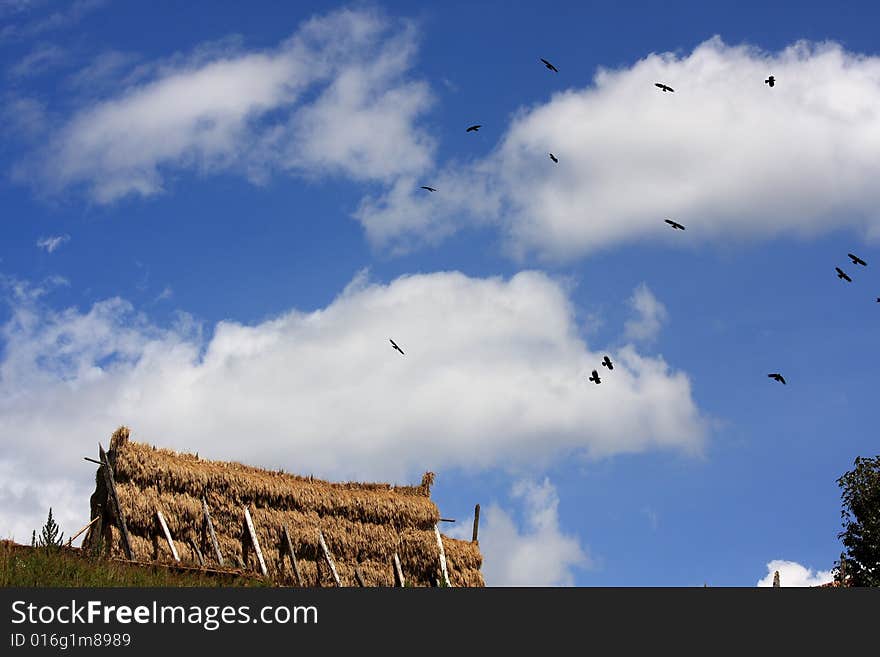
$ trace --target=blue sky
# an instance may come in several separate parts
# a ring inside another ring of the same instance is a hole
[[[871,433],[880,289],[876,174],[880,80],[871,4],[733,3],[442,3],[176,3],[52,2],[0,1],[1,206],[0,469],[1,532],[23,541],[52,505],[66,530],[83,525],[93,474],[80,460],[121,423],[149,443],[335,479],[416,481],[427,468],[438,473],[433,495],[444,516],[460,520],[449,532],[467,537],[474,503],[482,504],[481,540],[488,583],[607,586],[752,586],[781,569],[783,584],[821,581],[841,551],[838,476],[877,449]],[[585,380],[594,367],[604,375],[599,387]],[[598,366],[605,353],[617,363],[612,373]],[[684,222],[687,231],[671,231],[664,218]],[[867,269],[848,262],[850,251],[867,260]],[[852,275],[852,284],[836,279],[835,265]],[[776,370],[786,375],[786,387],[766,378]],[[408,352],[404,358],[389,348],[391,336]],[[676,88],[664,95],[654,80]]]

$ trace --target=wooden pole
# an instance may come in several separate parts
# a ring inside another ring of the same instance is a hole
[[[254,525],[248,508],[244,507],[245,522],[246,522],[251,541],[257,555],[262,575],[265,576],[268,574],[265,562],[258,541]]]
[[[101,471],[103,471],[105,480],[118,522],[123,544],[123,549],[127,558],[133,561],[133,554],[129,535],[124,515],[119,502],[115,486],[114,475],[105,451],[99,442],[99,457],[102,463]]]
[[[180,562],[179,555],[173,541],[168,527],[161,510],[156,509],[156,513],[167,542],[174,558],[175,562]]]
[[[287,525],[283,525],[283,532],[284,544],[286,547],[286,551],[289,556],[293,571],[295,575],[298,586],[303,587],[303,581],[294,552]]]
[[[202,500],[203,504],[203,518],[209,534],[216,558],[220,566],[224,566],[224,561],[216,536],[212,521],[210,515],[206,500],[203,496]]]
[[[472,542],[478,542],[478,531],[479,525],[480,505],[476,503],[475,508]]]
[[[438,545],[439,551],[441,571],[445,584],[448,588],[451,586],[448,575],[446,558],[441,536],[437,525],[435,525],[435,534]]]
[[[393,558],[395,581],[395,585],[401,587],[405,587],[405,581],[399,558],[397,553],[395,551]]]
[[[69,548],[72,544],[73,540],[74,540],[87,530],[99,520],[100,515],[96,515],[96,517],[91,520],[88,524],[81,529],[68,540],[67,545]]]
[[[359,566],[355,566],[354,572],[356,581],[359,587],[364,587],[366,586],[363,575]]]
[[[205,561],[203,556],[196,542],[193,538],[190,538],[189,541],[190,546],[198,562],[200,567],[205,567]]]
[[[340,580],[334,563],[324,538],[322,531],[319,530],[319,540],[324,556],[332,574],[334,580],[337,587],[341,586]]]

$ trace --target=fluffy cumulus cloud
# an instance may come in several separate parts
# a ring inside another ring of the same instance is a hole
[[[443,192],[424,197],[413,180],[401,178],[384,193],[365,199],[357,214],[374,243],[405,250],[438,239],[475,222],[497,225],[512,256],[533,253],[546,259],[567,259],[616,244],[641,240],[676,243],[728,239],[759,239],[782,235],[807,236],[842,227],[856,228],[869,237],[880,237],[880,190],[875,183],[875,155],[880,145],[880,58],[849,53],[836,43],[797,43],[775,54],[744,45],[730,46],[715,36],[684,56],[669,53],[651,54],[631,66],[615,70],[599,70],[592,85],[555,94],[549,101],[518,111],[495,150],[483,160],[450,165],[431,178]],[[686,225],[686,232],[671,231],[662,221],[670,217]],[[673,86],[675,93],[663,93],[653,85],[658,80]],[[773,89],[762,82],[772,72],[778,81]],[[548,159],[548,151],[560,158],[557,166]]]
[[[20,478],[4,495],[15,495],[44,479],[77,483],[81,500],[93,482],[88,467],[78,476],[75,469],[121,423],[132,427],[136,439],[209,456],[336,478],[410,480],[426,469],[483,468],[511,465],[540,466],[575,453],[594,457],[653,449],[701,450],[707,427],[693,400],[687,375],[673,371],[662,359],[639,354],[631,345],[611,354],[617,367],[600,387],[587,383],[586,374],[602,357],[585,345],[563,286],[539,272],[523,272],[507,280],[470,278],[454,271],[402,277],[388,284],[374,284],[361,274],[326,307],[306,314],[295,310],[253,326],[225,320],[203,336],[200,325],[182,314],[172,327],[157,327],[121,298],[104,300],[87,309],[51,310],[42,291],[32,294],[26,285],[13,286],[11,317],[3,327],[0,372],[0,434],[5,438],[1,462]],[[391,337],[406,351],[405,357],[391,349]],[[625,413],[608,413],[609,408],[627,409]]]
[[[635,313],[634,317],[626,321],[624,328],[624,337],[629,340],[646,342],[655,339],[668,316],[666,308],[653,294],[646,284],[642,283],[635,290],[629,302]]]
[[[767,564],[767,575],[757,581],[756,587],[772,587],[775,571],[780,573],[780,587],[806,587],[817,586],[833,581],[833,576],[831,571],[812,570],[796,562],[783,560],[773,560]]]
[[[573,586],[575,571],[591,567],[592,561],[577,536],[567,534],[561,529],[558,514],[559,498],[555,488],[546,477],[542,483],[525,480],[518,481],[512,488],[511,497],[519,505],[518,513],[509,511],[496,504],[487,507],[482,514],[479,535],[480,549],[484,559],[482,570],[487,586]],[[463,539],[469,539],[472,519],[453,530],[452,536]],[[517,522],[515,516],[521,516],[521,521]]]
[[[47,147],[35,153],[18,167],[17,175],[56,191],[72,186],[85,188],[97,202],[110,202],[130,194],[146,196],[162,192],[167,172],[184,167],[202,172],[236,171],[259,183],[278,170],[307,176],[343,174],[361,180],[389,180],[404,173],[416,174],[430,163],[433,144],[428,136],[414,128],[413,121],[432,101],[427,85],[405,77],[417,46],[414,26],[389,20],[376,11],[347,9],[305,21],[292,36],[273,49],[250,52],[230,41],[221,48],[198,48],[187,58],[178,58],[147,68],[119,93],[85,105],[51,136]]]

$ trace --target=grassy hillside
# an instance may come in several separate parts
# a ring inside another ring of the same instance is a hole
[[[225,574],[208,573],[150,565],[138,565],[88,556],[76,548],[50,548],[25,546],[6,541],[0,541],[0,587],[203,587],[226,586],[270,586],[270,583],[257,577],[245,576],[233,573]]]

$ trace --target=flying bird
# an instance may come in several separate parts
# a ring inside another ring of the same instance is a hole
[[[775,77],[771,74],[765,81],[765,83],[772,87],[775,85]]]
[[[655,83],[655,86],[661,89],[664,93],[667,92],[674,92],[674,89],[664,84],[657,82],[659,83]]]
[[[593,381],[596,385],[601,383],[597,370],[593,370],[592,372],[592,376],[588,378],[589,381]]]
[[[861,265],[862,266],[866,266],[867,264],[865,261],[858,257],[853,254],[849,253],[848,255],[851,260],[852,260],[853,264]]]
[[[545,59],[541,58],[541,60],[544,64],[546,68],[555,72],[558,73],[558,71],[555,66],[554,66],[549,62]]]
[[[421,188],[430,192],[435,192],[438,190],[435,188],[433,188],[429,186],[421,186]]]
[[[838,278],[842,279],[848,282],[852,282],[852,279],[844,272],[838,267],[835,267],[836,273],[837,271]]]
[[[613,370],[613,365],[609,357],[606,355],[602,361],[602,365],[606,367],[610,370]]]
[[[773,379],[783,384],[787,384],[783,376],[779,373],[772,373],[767,375],[768,377]]]
[[[551,153],[549,153],[550,158],[554,163],[558,163],[558,159]]]
[[[664,221],[674,229],[685,230],[685,227],[681,224],[677,222],[668,219]]]
[[[405,355],[402,349],[391,339],[389,339],[394,349],[398,351],[403,355]]]
[[[478,131],[481,126],[481,125],[477,124],[479,125],[473,125],[467,128],[465,132],[471,132],[471,131],[475,132]]]

